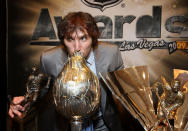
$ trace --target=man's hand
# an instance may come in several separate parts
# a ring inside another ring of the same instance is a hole
[[[23,102],[24,98],[24,96],[17,96],[19,97],[14,97],[10,105],[9,112],[8,113],[11,118],[14,118],[15,115],[19,117],[20,118],[22,118],[22,113],[25,109],[27,105],[26,103],[23,107],[21,104]]]

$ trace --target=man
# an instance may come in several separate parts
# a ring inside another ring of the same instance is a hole
[[[41,55],[41,67],[43,72],[52,76],[56,78],[62,69],[67,60],[69,56],[73,55],[73,53],[78,51],[82,53],[85,58],[90,69],[98,76],[98,72],[109,72],[124,68],[120,51],[116,45],[107,43],[97,42],[100,34],[94,19],[90,14],[81,12],[73,12],[65,16],[58,26],[58,34],[61,44],[61,45],[46,51]],[[99,110],[89,121],[85,121],[83,126],[84,130],[106,131],[110,130],[115,131],[119,131],[123,130],[119,118],[117,114],[117,110],[114,105],[112,101],[111,93],[101,84],[101,102]],[[46,95],[45,99],[41,103],[39,110],[38,121],[38,129],[42,131],[52,131],[69,130],[68,121],[59,114],[57,112],[53,103],[53,99],[52,95]],[[10,104],[9,115],[14,118],[14,114],[21,116],[20,110],[22,111],[26,108],[19,105],[24,98],[21,96],[14,98],[11,105]]]

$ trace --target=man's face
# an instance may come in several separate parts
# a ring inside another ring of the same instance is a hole
[[[64,43],[67,48],[67,50],[69,54],[69,55],[73,55],[74,52],[80,51],[83,55],[86,59],[87,58],[91,50],[92,44],[92,39],[88,34],[86,30],[82,31],[78,29],[79,30],[77,30],[70,35],[70,37],[64,38]]]

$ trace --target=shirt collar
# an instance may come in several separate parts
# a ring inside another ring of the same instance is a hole
[[[91,64],[94,63],[95,59],[94,61],[94,53],[92,48],[91,50],[87,60],[86,61],[89,65],[93,65]]]

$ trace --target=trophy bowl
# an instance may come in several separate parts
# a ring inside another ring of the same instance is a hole
[[[95,113],[99,106],[100,100],[100,90],[98,78],[95,75],[89,68],[86,64],[86,62],[81,53],[77,52],[74,55],[69,58],[67,63],[64,66],[62,70],[59,74],[55,81],[53,89],[53,95],[57,111],[65,117],[71,120],[72,125],[71,129],[74,130],[81,130],[81,124],[83,119],[88,117]]]

